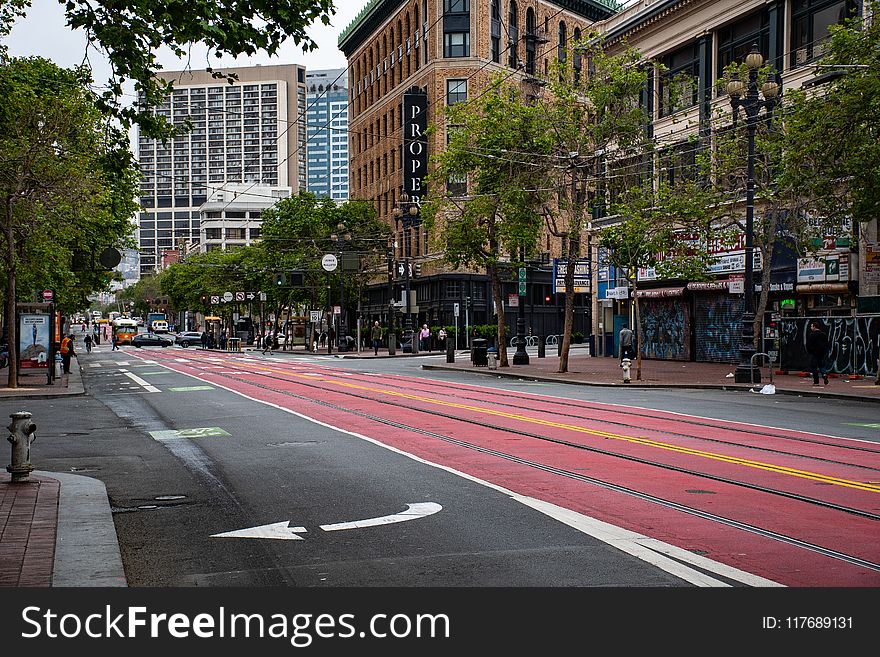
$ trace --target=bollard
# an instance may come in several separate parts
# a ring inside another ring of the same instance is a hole
[[[392,332],[388,332],[388,352],[390,356],[396,355],[396,346],[397,338],[396,333]]]
[[[630,358],[625,358],[621,360],[621,365],[623,369],[623,383],[629,383],[631,379],[630,371],[632,362]]]
[[[455,346],[452,340],[447,339],[446,360],[447,363],[455,363]]]
[[[562,349],[563,343],[562,336],[557,336],[557,356],[560,357],[562,356]]]
[[[538,335],[538,347],[537,358],[544,358],[546,349],[545,338],[543,335]]]
[[[33,415],[29,412],[18,412],[10,415],[12,422],[7,428],[12,434],[7,438],[12,445],[12,460],[10,465],[5,469],[12,474],[12,483],[17,483],[27,481],[30,473],[34,468],[29,461],[30,453],[30,445],[36,440],[35,436],[36,426],[30,419]]]

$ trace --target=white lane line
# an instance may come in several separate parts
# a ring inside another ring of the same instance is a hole
[[[355,521],[345,522],[319,526],[323,531],[335,531],[376,526],[403,522],[428,516],[439,512],[443,507],[439,504],[431,502],[427,503],[415,503],[407,504],[408,509],[400,513]]]
[[[122,375],[123,374],[134,381],[136,383],[144,388],[147,392],[156,393],[161,392],[158,388],[154,387],[145,380],[139,377],[131,372],[126,371],[122,371]]]

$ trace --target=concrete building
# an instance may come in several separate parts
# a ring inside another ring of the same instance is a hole
[[[295,194],[306,187],[305,115],[306,101],[305,68],[292,64],[227,69],[239,77],[233,85],[204,71],[162,72],[160,77],[175,81],[174,97],[167,97],[158,112],[176,125],[190,119],[193,128],[166,143],[138,135],[137,156],[141,171],[139,227],[140,274],[150,274],[161,266],[163,252],[178,249],[181,242],[197,242],[201,240],[200,207],[208,201],[212,193],[230,183],[288,188]]]
[[[280,200],[291,196],[291,187],[256,186],[240,183],[230,183],[212,191],[207,202],[200,207],[200,234],[199,251],[204,252],[219,250],[229,250],[243,246],[249,246],[261,238],[262,210],[271,207]]]
[[[348,104],[348,77],[346,69],[310,71],[306,72],[308,132],[307,144],[308,172],[306,189],[320,197],[328,197],[338,202],[347,200],[349,195]]]

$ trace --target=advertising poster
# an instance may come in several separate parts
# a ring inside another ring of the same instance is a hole
[[[50,316],[43,314],[28,314],[22,313],[20,317],[19,340],[19,367],[23,369],[27,368],[48,367],[48,359],[50,335]]]

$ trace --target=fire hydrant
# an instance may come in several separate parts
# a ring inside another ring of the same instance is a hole
[[[28,412],[18,412],[10,415],[12,422],[7,428],[12,434],[7,438],[12,445],[12,463],[5,469],[12,474],[12,483],[27,481],[29,474],[35,469],[29,460],[31,444],[36,440],[35,434],[37,426],[31,421],[32,414]]]
[[[629,383],[631,379],[630,370],[632,361],[628,358],[624,358],[621,363],[623,371],[623,383]]]

